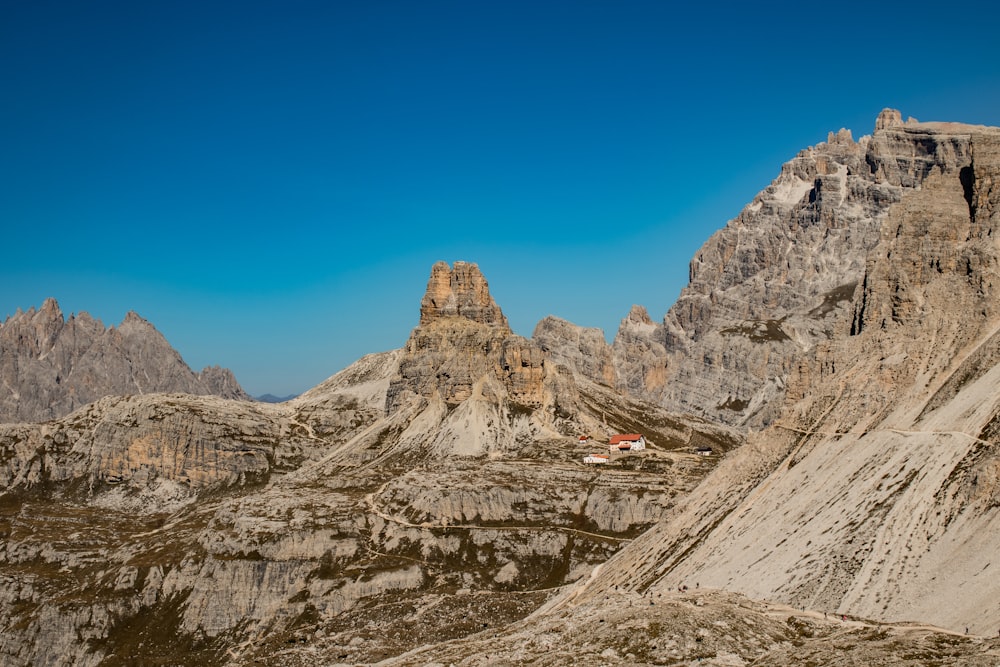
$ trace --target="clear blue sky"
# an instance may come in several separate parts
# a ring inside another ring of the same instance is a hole
[[[210,364],[228,366],[251,394],[302,392],[366,353],[401,347],[415,323],[430,267],[436,260],[478,262],[516,332],[526,335],[549,313],[612,334],[634,302],[661,318],[686,282],[688,261],[700,245],[778,174],[781,163],[843,126],[866,135],[883,106],[920,118],[1000,125],[1000,43],[995,3],[929,4],[803,3],[635,2],[454,1],[276,2],[65,2],[6,0],[0,19],[0,217],[4,234],[0,281],[0,318],[55,296],[66,313],[84,311],[116,325],[130,308],[155,324],[195,370]]]

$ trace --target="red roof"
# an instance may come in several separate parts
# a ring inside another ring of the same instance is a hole
[[[619,444],[623,442],[637,442],[644,437],[640,434],[621,434],[612,436],[610,442],[611,445]]]

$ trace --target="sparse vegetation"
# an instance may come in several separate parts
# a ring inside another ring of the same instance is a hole
[[[754,320],[748,321],[738,326],[721,329],[719,333],[725,336],[743,336],[755,343],[764,343],[781,342],[791,340],[782,327],[785,318],[780,319]]]

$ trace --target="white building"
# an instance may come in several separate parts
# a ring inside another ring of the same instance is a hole
[[[639,434],[619,434],[611,437],[609,447],[611,453],[620,452],[643,451],[647,445],[643,435]]]

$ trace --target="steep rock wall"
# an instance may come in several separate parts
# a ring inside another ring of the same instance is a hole
[[[962,145],[969,162],[959,169],[928,169],[918,189],[908,191],[888,210],[858,286],[852,313],[833,338],[799,363],[790,382],[792,403],[769,428],[758,433],[714,471],[664,522],[629,546],[606,569],[608,579],[581,592],[585,598],[616,584],[655,592],[698,583],[810,609],[891,621],[918,619],[954,630],[993,635],[1000,621],[998,580],[990,576],[1000,545],[1000,448],[997,443],[1000,403],[995,388],[1000,379],[1000,308],[995,290],[1000,283],[1000,257],[997,179],[1000,174],[1000,129],[947,126],[949,142]]]
[[[620,388],[678,410],[693,412],[726,423],[759,427],[773,420],[784,403],[789,378],[799,360],[836,335],[851,312],[855,289],[864,277],[867,254],[880,240],[881,230],[890,207],[937,173],[960,179],[970,165],[970,126],[945,123],[902,122],[897,111],[885,110],[879,117],[874,135],[854,141],[846,129],[830,136],[827,142],[805,150],[783,166],[777,179],[702,247],[691,262],[689,283],[660,325],[651,326],[633,313],[623,321],[613,347]]]

